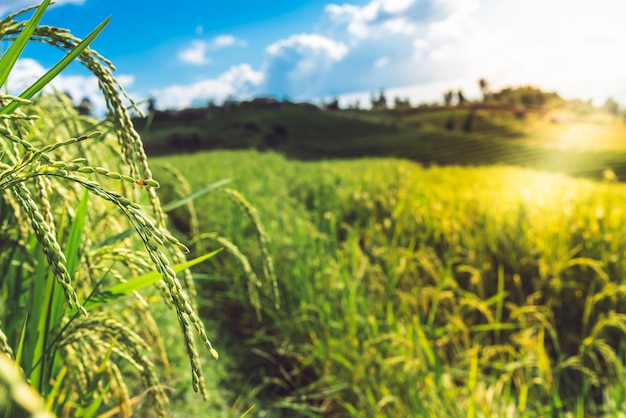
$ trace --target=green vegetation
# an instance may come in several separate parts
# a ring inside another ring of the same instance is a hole
[[[271,416],[600,416],[625,414],[626,250],[624,215],[626,186],[614,181],[626,174],[622,124],[615,103],[606,104],[610,114],[592,110],[580,103],[560,103],[558,108],[506,108],[510,105],[544,106],[546,95],[530,87],[491,93],[483,79],[484,103],[455,106],[411,109],[404,101],[398,110],[321,110],[305,105],[260,101],[223,108],[154,113],[149,119],[136,119],[152,152],[253,147],[262,150],[201,152],[158,157],[149,168],[143,144],[122,103],[128,98],[111,74],[112,65],[88,47],[106,21],[82,41],[63,29],[37,25],[50,0],[46,0],[23,22],[23,12],[0,20],[0,38],[13,41],[0,60],[0,88],[4,84],[25,44],[32,38],[69,52],[52,70],[18,96],[0,95],[0,414],[8,417],[172,415],[244,416],[249,413]],[[100,122],[78,113],[63,94],[38,95],[56,74],[76,58],[98,76],[110,114]],[[203,321],[219,336],[220,362],[210,363],[208,380],[200,367],[216,356]],[[309,159],[371,156],[393,157],[309,162],[288,160],[285,156]],[[570,178],[565,173],[583,175],[603,181]],[[558,174],[518,167],[562,171]],[[209,402],[195,401],[197,391]],[[207,349],[197,350],[197,337]]]
[[[503,89],[504,102],[475,103],[458,106],[436,106],[366,111],[353,110],[321,110],[311,105],[262,100],[178,111],[154,112],[148,119],[134,118],[139,131],[144,133],[147,154],[154,155],[176,152],[193,152],[201,150],[255,148],[259,150],[274,150],[292,158],[305,159],[369,157],[402,157],[427,165],[472,165],[505,164],[601,179],[605,170],[611,170],[620,178],[626,177],[626,143],[623,139],[626,134],[626,124],[620,118],[576,101],[549,100],[542,106],[527,107],[510,104],[519,94],[523,103],[527,90],[536,95],[535,88]]]
[[[188,380],[195,391],[207,396],[196,340],[197,336],[216,359],[218,353],[212,348],[194,302],[195,292],[189,268],[215,255],[213,250],[187,263],[184,253],[189,250],[165,229],[165,216],[155,190],[160,186],[152,177],[141,142],[121,101],[126,95],[111,74],[111,64],[87,46],[107,24],[106,20],[82,41],[65,30],[37,25],[51,1],[45,0],[27,21],[18,21],[27,10],[0,20],[0,37],[13,41],[0,60],[0,86],[4,85],[25,44],[32,39],[61,48],[67,53],[63,59],[19,96],[0,95],[0,363],[0,414],[7,417],[48,416],[43,409],[65,416],[89,417],[101,414],[129,416],[134,412],[163,416],[168,398],[164,381],[171,380],[168,350],[184,347],[191,371]],[[98,77],[109,112],[109,120],[100,122],[79,116],[64,95],[36,96],[52,78],[76,58]],[[181,337],[166,345],[160,331],[177,322]],[[153,310],[164,320],[157,326]],[[25,379],[38,396],[26,387]]]
[[[179,167],[194,189],[226,177],[255,206],[271,240],[267,243],[279,282],[280,309],[268,281],[260,290],[261,313],[250,302],[250,269],[263,278],[265,254],[256,237],[258,228],[240,215],[232,201],[219,191],[195,203],[199,230],[215,232],[195,237],[192,251],[203,252],[217,235],[229,236],[247,258],[243,267],[239,256],[225,255],[215,258],[199,286],[205,315],[221,322],[221,333],[230,333],[235,343],[226,350],[237,355],[239,371],[253,394],[273,416],[297,410],[300,415],[407,416],[500,416],[513,413],[528,416],[559,416],[568,411],[580,416],[624,413],[624,335],[626,328],[624,212],[626,188],[620,184],[571,179],[565,176],[502,166],[478,168],[434,167],[426,169],[414,163],[393,159],[371,159],[317,162],[291,162],[274,153],[220,151],[156,158],[157,162]],[[178,215],[179,222],[192,218],[185,212]],[[161,181],[167,183],[166,173],[158,171]]]

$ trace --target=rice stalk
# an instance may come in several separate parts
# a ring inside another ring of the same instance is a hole
[[[65,123],[49,123],[51,118],[67,109],[67,100],[29,99],[52,78],[51,72],[27,89],[20,98],[4,94],[0,99],[0,191],[12,211],[13,220],[18,224],[23,238],[27,237],[24,225],[28,222],[58,283],[62,288],[69,311],[65,311],[65,324],[59,332],[47,327],[45,340],[53,345],[42,347],[43,355],[56,359],[59,351],[65,353],[63,359],[75,365],[75,377],[81,388],[86,388],[92,365],[99,360],[93,356],[111,339],[115,329],[123,334],[114,354],[124,358],[140,373],[146,386],[160,388],[157,375],[149,358],[138,350],[145,345],[141,336],[135,335],[122,323],[87,311],[80,301],[84,296],[96,290],[99,283],[92,278],[94,254],[83,247],[69,255],[65,253],[61,240],[66,231],[66,218],[77,220],[71,202],[83,190],[113,205],[140,238],[145,250],[144,257],[164,278],[155,285],[167,294],[165,300],[174,306],[187,345],[193,378],[193,388],[207,398],[193,330],[215,358],[217,354],[208,338],[192,297],[195,293],[190,275],[186,271],[183,287],[166,254],[181,262],[188,249],[165,229],[165,217],[155,190],[159,185],[152,177],[139,135],[134,129],[124,102],[139,111],[112,74],[114,67],[108,60],[86,46],[104,25],[106,21],[83,41],[75,37],[67,30],[16,20],[24,11],[0,19],[0,38],[17,45],[25,39],[48,44],[66,51],[67,55],[53,70],[57,70],[74,56],[97,77],[107,105],[109,120],[103,124],[92,124],[90,131],[85,132],[85,125],[91,122],[66,116]],[[101,146],[94,144],[84,145],[87,139],[107,142],[107,135],[94,128],[98,125],[117,137],[117,149],[110,147],[112,160],[121,160],[125,166],[118,171],[87,163]],[[146,270],[146,262],[133,262],[127,257],[128,262],[123,270],[99,264],[103,279],[123,281],[124,274]],[[146,190],[154,219],[150,218],[135,201],[139,198],[139,190]],[[150,392],[160,412],[166,398],[161,388]],[[68,329],[81,336],[82,340],[68,339]],[[83,245],[95,242],[87,233],[81,241]],[[114,369],[109,368],[110,381],[115,387]],[[48,365],[51,373],[58,372],[56,363]],[[38,17],[50,2],[45,2],[37,11]],[[69,138],[50,143],[45,143],[59,136]],[[148,306],[137,293],[140,306]],[[39,291],[23,278],[33,291]],[[17,301],[17,312],[24,307]],[[84,314],[82,319],[75,317],[78,312]],[[30,359],[35,365],[42,359]],[[85,346],[92,346],[92,353]]]
[[[28,384],[25,380],[24,376],[15,363],[3,354],[0,354],[0,413],[4,416],[11,414],[17,416],[28,418],[51,418],[54,416],[46,411],[43,400]]]
[[[257,237],[262,254],[263,268],[265,278],[271,282],[274,290],[274,300],[276,309],[280,309],[280,296],[278,287],[278,283],[274,268],[273,259],[268,249],[269,237],[261,221],[257,209],[253,206],[244,198],[242,194],[232,189],[225,188],[220,190],[228,196],[233,201],[240,206],[254,225]]]
[[[247,283],[250,302],[255,310],[256,316],[259,321],[262,319],[262,308],[259,291],[264,286],[258,278],[245,254],[244,255],[236,245],[226,238],[214,233],[204,233],[199,235],[190,242],[193,244],[205,239],[210,239],[215,241],[224,247],[239,263],[243,269],[244,273],[248,279]]]

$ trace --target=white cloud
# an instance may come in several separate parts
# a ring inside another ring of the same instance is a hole
[[[307,96],[319,94],[319,90],[323,87],[333,65],[341,61],[347,56],[349,49],[344,43],[316,34],[296,34],[269,45],[266,49],[268,61],[265,67],[266,77],[264,88],[268,91],[277,94],[285,94],[297,98],[303,98]]]
[[[238,42],[236,38],[234,36],[230,35],[219,35],[212,39],[210,44],[212,48],[217,49],[224,48],[228,46],[232,46],[236,44]]]
[[[246,42],[242,40],[238,39],[231,35],[219,35],[208,41],[196,39],[191,41],[187,47],[180,50],[178,56],[182,62],[199,66],[208,64],[211,60],[207,55],[209,51],[216,51],[223,48],[235,46],[245,46]]]
[[[173,85],[154,91],[152,95],[156,98],[157,104],[160,108],[171,109],[179,109],[193,106],[201,103],[205,104],[210,100],[223,100],[229,96],[234,95],[238,97],[244,97],[250,94],[255,87],[261,84],[264,78],[263,73],[252,69],[249,64],[241,64],[232,67],[227,71],[212,79],[206,79],[187,85]]]
[[[360,7],[349,4],[338,5],[334,4],[329,4],[324,8],[331,21],[340,24],[345,25],[349,34],[358,39],[364,39],[372,37],[379,37],[389,33],[405,33],[403,34],[413,33],[416,29],[415,24],[405,17],[401,15],[414,5],[415,0],[374,0],[364,6]]]
[[[379,2],[381,8],[384,12],[392,14],[399,13],[406,11],[416,0],[383,0]]]
[[[385,56],[378,59],[374,62],[374,67],[379,68],[381,68],[385,67],[389,65],[391,61],[390,58]]]
[[[28,58],[23,58],[17,60],[9,75],[7,82],[9,89],[12,93],[19,93],[28,87],[46,72],[46,69],[36,60]]]
[[[547,90],[555,90],[567,97],[594,98],[595,103],[601,103],[610,95],[626,105],[626,55],[621,53],[626,42],[626,28],[622,21],[626,11],[626,4],[610,0],[601,0],[591,3],[585,0],[528,0],[523,2],[507,0],[369,0],[361,5],[344,3],[330,4],[325,7],[326,18],[319,27],[321,31],[350,46],[350,54],[334,66],[326,78],[339,80],[331,89],[328,84],[322,85],[326,90],[316,94],[337,95],[347,91],[356,91],[362,102],[367,101],[371,91],[379,87],[408,89],[414,102],[438,100],[444,90],[463,88],[467,97],[477,88],[477,80],[484,76],[495,90],[507,85],[532,84]],[[303,78],[299,81],[304,87],[319,75],[312,73],[310,78]]]
[[[460,10],[454,10],[442,20],[432,22],[428,26],[428,36],[431,40],[435,40],[439,42],[451,42],[465,39],[473,33],[475,23],[474,19],[470,15],[472,9],[464,8]]]
[[[515,84],[533,84],[548,90],[556,90],[566,97],[594,98],[596,103],[601,103],[609,96],[613,96],[622,102],[626,102],[626,78],[622,70],[626,65],[626,56],[620,53],[626,40],[626,31],[621,18],[626,12],[626,5],[609,0],[600,0],[592,4],[579,0],[557,0],[549,2],[538,0],[528,0],[524,2],[486,0],[478,7],[459,0],[437,0],[447,13],[446,18],[429,24],[422,42],[415,41],[415,54],[420,64],[428,66],[434,63],[459,68],[453,76],[485,77],[494,88]]]
[[[40,0],[3,0],[0,4],[0,16],[20,10],[24,8],[40,4]],[[84,4],[86,0],[56,0],[51,7],[60,6],[66,4],[75,4],[80,5]]]
[[[189,46],[179,51],[178,57],[182,62],[194,65],[204,65],[209,63],[210,61],[206,54],[207,50],[207,46],[206,42],[199,40],[193,40]]]
[[[334,61],[340,61],[348,52],[348,48],[345,44],[317,34],[297,34],[278,41],[268,46],[265,50],[272,56],[279,56],[289,54],[293,52],[304,55],[316,54],[325,56]]]
[[[582,0],[554,0],[550,2],[531,0],[523,2],[492,0],[433,0],[387,8],[386,14],[380,0],[374,0],[361,7],[350,5],[330,5],[325,9],[331,19],[351,41],[351,57],[361,55],[380,65],[384,62],[380,57],[389,57],[390,61],[377,78],[369,75],[369,90],[378,86],[392,87],[404,84],[409,85],[429,86],[428,89],[405,88],[414,95],[423,94],[424,100],[441,95],[434,90],[447,84],[449,88],[475,89],[476,80],[484,76],[495,90],[510,85],[533,84],[546,90],[555,90],[566,97],[593,98],[596,104],[600,104],[610,95],[626,105],[626,76],[622,69],[626,67],[626,55],[620,53],[626,43],[626,29],[621,19],[626,13],[626,5],[610,0],[600,0],[591,4]],[[411,60],[404,62],[393,52],[398,50],[398,44],[412,51]],[[401,74],[408,74],[412,66],[416,74],[402,78]],[[360,66],[363,77],[367,77],[367,69]],[[423,14],[415,13],[417,5],[423,10]],[[409,23],[400,31],[402,21]],[[368,92],[356,93],[367,98]],[[359,64],[345,61],[353,67]],[[341,32],[335,36],[341,39]]]
[[[53,88],[59,91],[69,93],[76,104],[84,98],[88,98],[93,105],[94,114],[100,116],[106,112],[106,107],[103,96],[98,86],[98,81],[96,77],[92,75],[65,75],[61,74],[52,80],[52,82],[43,90],[47,92],[51,92]],[[17,61],[10,74],[7,84],[10,93],[18,95],[44,74],[47,70],[38,61],[28,58],[24,58]],[[131,86],[134,81],[134,77],[130,75],[117,75],[118,81],[123,85],[125,89]]]

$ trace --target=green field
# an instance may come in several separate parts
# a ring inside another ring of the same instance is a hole
[[[4,85],[30,39],[62,49],[62,59],[17,97],[0,93],[0,415],[11,418],[56,416],[369,417],[625,416],[626,412],[626,222],[626,141],[626,124],[617,115],[577,102],[564,102],[553,94],[537,108],[519,109],[503,103],[372,111],[314,109],[309,105],[237,106],[161,113],[135,120],[142,136],[133,128],[129,111],[140,112],[112,75],[113,65],[88,47],[109,20],[105,19],[83,42],[63,29],[38,25],[50,1],[44,0],[26,21],[20,13],[0,20],[0,37],[12,41],[0,58],[0,88]],[[40,93],[60,71],[77,58],[96,76],[109,112],[105,121],[78,114],[67,95]],[[542,93],[529,87],[508,93]]]
[[[368,159],[309,162],[290,161],[277,154],[252,151],[222,151],[154,158],[155,176],[161,180],[164,201],[174,197],[181,184],[159,166],[177,167],[195,190],[228,177],[234,180],[227,186],[239,191],[255,208],[270,240],[265,253],[255,224],[230,194],[216,191],[195,201],[195,212],[180,208],[172,216],[181,231],[204,230],[194,249],[201,252],[223,245],[216,236],[228,237],[247,258],[249,266],[230,250],[219,255],[197,278],[205,314],[229,342],[222,350],[235,355],[235,368],[253,395],[247,399],[272,416],[502,416],[508,413],[530,416],[559,416],[568,411],[580,416],[623,413],[626,393],[623,368],[626,309],[624,218],[626,187],[621,184],[572,179],[566,176],[503,166],[475,168],[423,166],[399,159]],[[280,290],[278,308],[265,262],[270,254]],[[260,311],[253,302],[258,296]]]
[[[511,105],[478,103],[453,107],[437,106],[398,110],[392,109],[371,111],[343,110],[321,110],[288,102],[266,107],[243,102],[235,106],[191,109],[175,112],[157,112],[146,119],[133,119],[144,139],[147,154],[154,155],[222,149],[244,149],[273,150],[289,157],[306,160],[331,158],[378,157],[400,157],[427,165],[471,165],[504,164],[601,179],[604,170],[611,169],[619,178],[626,177],[626,124],[622,119],[593,108],[578,109],[569,102],[525,109],[521,117]]]

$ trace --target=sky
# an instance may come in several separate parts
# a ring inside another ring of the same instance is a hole
[[[177,109],[232,99],[245,99],[262,96],[316,102],[338,98],[343,106],[357,102],[363,107],[369,106],[371,94],[384,90],[388,101],[397,97],[410,100],[412,104],[441,102],[444,91],[462,89],[467,98],[479,98],[478,79],[484,78],[492,90],[514,85],[532,85],[561,94],[564,98],[580,98],[601,105],[609,96],[626,106],[626,1],[620,0],[352,0],[334,3],[330,0],[233,0],[227,1],[181,0],[174,2],[156,2],[152,0],[56,0],[41,23],[69,29],[75,36],[84,37],[109,15],[111,22],[91,46],[115,64],[117,76],[133,99],[139,101],[154,97],[158,109]],[[10,77],[9,88],[15,93],[62,58],[62,53],[50,46],[34,44],[27,47]],[[104,106],[94,77],[77,63],[66,70],[53,82],[57,89],[69,92],[76,101],[87,96],[101,112]],[[0,17],[38,2],[34,0],[0,0]]]

